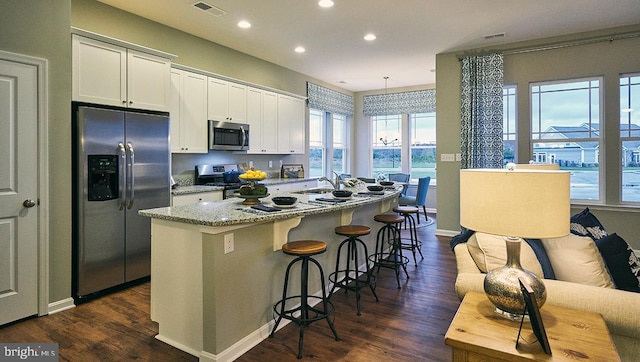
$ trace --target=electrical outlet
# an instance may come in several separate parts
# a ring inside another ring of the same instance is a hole
[[[251,159],[249,162],[249,167],[254,167],[253,161]]]
[[[455,160],[459,162],[461,161],[461,153],[456,153],[455,156]]]
[[[273,167],[273,161],[269,160],[268,163],[268,167],[271,168]]]
[[[232,233],[230,234],[228,234],[224,235],[224,253],[226,254],[234,251],[234,234]]]

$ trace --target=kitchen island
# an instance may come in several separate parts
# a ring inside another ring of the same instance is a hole
[[[341,202],[328,202],[321,199],[332,199],[331,194],[295,193],[282,193],[277,196],[294,196],[298,198],[296,207],[275,212],[259,211],[242,204],[242,199],[235,198],[214,202],[202,202],[197,204],[139,211],[141,215],[151,217],[152,250],[151,281],[151,318],[159,324],[158,339],[198,357],[203,361],[230,361],[238,357],[268,336],[273,324],[273,306],[281,297],[285,268],[292,258],[279,251],[285,242],[311,238],[328,243],[327,252],[316,256],[327,275],[334,270],[337,248],[342,238],[334,233],[333,227],[352,223],[372,226],[372,233],[362,238],[372,254],[375,244],[375,235],[380,226],[372,220],[374,215],[388,211],[395,205],[401,189],[385,190],[383,195],[360,194]],[[312,275],[309,291],[320,294],[320,284],[317,276]],[[270,196],[261,200],[271,207]],[[299,284],[295,277],[289,282],[294,286]]]

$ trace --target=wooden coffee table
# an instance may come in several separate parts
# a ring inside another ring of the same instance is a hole
[[[552,352],[551,356],[545,354],[540,344],[536,340],[528,320],[524,321],[522,334],[530,344],[521,339],[517,350],[515,346],[521,321],[511,321],[500,316],[494,312],[495,307],[483,293],[469,292],[465,296],[445,336],[445,344],[453,348],[453,361],[479,361],[483,360],[500,361],[523,361],[527,360],[550,361],[574,361],[578,360],[601,361],[621,361],[604,320],[600,314],[545,304],[540,310],[543,322]]]

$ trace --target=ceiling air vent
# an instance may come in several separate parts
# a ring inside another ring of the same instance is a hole
[[[217,17],[222,16],[227,14],[227,12],[219,8],[201,1],[193,4],[193,6],[208,13]]]
[[[485,40],[487,40],[499,38],[505,37],[505,33],[503,32],[499,33],[498,33],[486,35],[483,36]]]

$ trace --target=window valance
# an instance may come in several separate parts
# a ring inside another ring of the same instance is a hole
[[[319,85],[307,81],[307,94],[309,107],[321,110],[344,115],[348,116],[352,116],[354,112],[353,96],[347,95]]]
[[[367,116],[374,116],[400,114],[410,114],[431,112],[435,111],[436,98],[434,89],[385,94],[381,94],[364,96],[363,102],[364,114]]]

